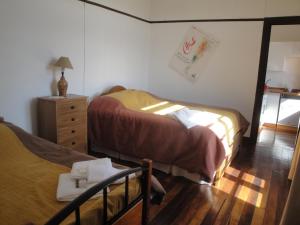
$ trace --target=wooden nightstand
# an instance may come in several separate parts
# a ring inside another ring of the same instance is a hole
[[[48,140],[64,146],[69,147],[75,150],[82,152],[87,152],[87,96],[71,95],[66,96],[68,97],[62,97],[54,96],[44,97],[38,98],[38,124],[39,136]]]

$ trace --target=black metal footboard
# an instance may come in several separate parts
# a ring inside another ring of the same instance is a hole
[[[93,196],[100,191],[103,190],[103,211],[102,224],[105,225],[113,224],[115,222],[119,219],[139,202],[143,199],[142,218],[141,224],[146,225],[148,221],[148,209],[150,196],[151,180],[152,168],[152,164],[151,160],[143,160],[142,166],[124,171],[117,174],[107,179],[102,182],[95,185],[79,196],[67,205],[59,212],[48,221],[45,225],[55,225],[59,224],[69,216],[70,214],[75,213],[75,224],[80,225],[81,221],[80,210],[80,206],[90,199]],[[125,187],[124,202],[125,207],[117,214],[108,220],[107,211],[107,187],[117,180],[125,177]],[[133,201],[129,203],[129,175],[138,172],[142,173],[141,179],[142,185],[142,191]]]

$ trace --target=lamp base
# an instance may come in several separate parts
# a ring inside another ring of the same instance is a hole
[[[62,71],[62,75],[57,85],[59,94],[59,96],[63,96],[65,97],[67,96],[67,92],[68,84],[66,80],[65,79],[64,74]]]

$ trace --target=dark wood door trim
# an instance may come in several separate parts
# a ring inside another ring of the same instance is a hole
[[[293,16],[289,17],[273,17],[265,18],[264,21],[262,40],[259,67],[258,77],[257,81],[255,101],[253,112],[250,137],[251,142],[256,142],[258,134],[260,115],[261,110],[264,91],[264,86],[266,75],[267,66],[268,60],[269,47],[271,34],[272,25],[291,25],[300,24],[300,16]]]

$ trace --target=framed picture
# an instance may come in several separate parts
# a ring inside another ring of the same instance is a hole
[[[198,79],[203,69],[207,63],[213,51],[216,47],[218,43],[217,41],[202,32],[196,26],[190,27],[185,36],[171,60],[169,64],[169,67],[189,80],[193,82]]]

